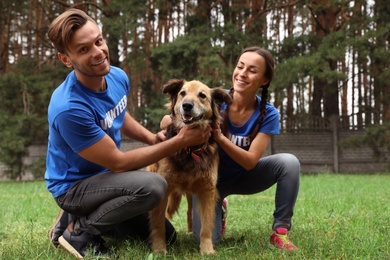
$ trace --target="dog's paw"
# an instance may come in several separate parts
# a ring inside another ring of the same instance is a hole
[[[153,254],[164,255],[166,255],[168,253],[166,249],[162,249],[164,250],[153,250]]]
[[[152,247],[153,253],[158,254],[162,254],[166,255],[168,253],[166,249],[166,246],[164,245],[153,245]]]
[[[203,250],[200,251],[201,255],[215,255],[216,253],[214,249],[210,251],[201,251]]]
[[[216,253],[214,249],[212,244],[202,244],[204,245],[200,245],[200,254],[203,255],[215,255]]]

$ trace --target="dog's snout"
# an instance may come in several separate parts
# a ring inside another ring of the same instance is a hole
[[[189,110],[190,112],[193,107],[194,106],[192,102],[186,102],[182,104],[183,110],[187,112],[188,112]]]

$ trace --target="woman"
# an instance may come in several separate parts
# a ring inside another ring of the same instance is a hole
[[[216,216],[213,233],[213,242],[218,244],[225,229],[223,225],[223,204],[226,197],[232,194],[257,194],[277,184],[275,199],[274,221],[272,227],[273,232],[270,237],[270,243],[272,247],[288,250],[297,250],[296,246],[287,238],[287,231],[290,230],[294,207],[298,193],[300,177],[300,165],[298,159],[293,155],[285,153],[262,157],[273,134],[279,134],[279,115],[276,108],[267,102],[268,89],[273,78],[274,60],[268,51],[259,47],[249,47],[243,51],[239,58],[232,77],[233,85],[229,92],[233,100],[232,104],[228,106],[224,105],[222,109],[225,120],[222,126],[214,126],[213,135],[220,148],[220,158],[218,188],[220,199],[216,207]],[[195,239],[199,242],[200,225],[199,218],[194,207],[194,216],[193,227]],[[255,94],[261,88],[261,98]]]

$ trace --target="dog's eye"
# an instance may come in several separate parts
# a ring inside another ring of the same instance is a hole
[[[186,92],[184,91],[182,91],[178,94],[183,97],[186,95]]]
[[[205,94],[202,92],[200,92],[199,95],[200,98],[205,99],[207,97],[206,94]]]

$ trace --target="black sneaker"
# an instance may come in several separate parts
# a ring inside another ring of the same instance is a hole
[[[62,236],[62,235],[64,231],[67,227],[69,223],[68,213],[66,213],[61,209],[60,209],[56,217],[48,231],[48,237],[54,247],[57,248],[59,244],[58,241],[59,237]]]
[[[110,253],[108,249],[103,245],[104,241],[101,237],[89,234],[84,232],[77,234],[74,232],[70,232],[66,228],[62,236],[58,240],[60,246],[70,253],[74,255],[77,259],[81,259],[88,254],[90,254],[93,256],[106,257],[110,257]]]

